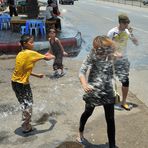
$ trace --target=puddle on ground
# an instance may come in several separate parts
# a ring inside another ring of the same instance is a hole
[[[9,135],[7,131],[1,131],[0,134],[0,144],[9,144],[11,142],[8,140],[9,136]]]
[[[67,142],[63,142],[58,146],[55,148],[83,148],[83,145],[80,144],[76,142],[72,141],[65,141]]]
[[[58,140],[52,143],[44,144],[39,146],[38,148],[84,148],[84,146],[76,142],[72,141],[67,141],[60,143],[60,140],[59,142]],[[58,144],[56,143],[59,143],[61,144],[57,146],[54,146]]]
[[[13,114],[19,110],[19,107],[13,104],[0,104],[0,119],[3,118],[7,117],[8,115],[12,115]]]

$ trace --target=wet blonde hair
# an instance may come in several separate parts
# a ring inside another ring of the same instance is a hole
[[[104,47],[113,47],[116,45],[114,43],[109,37],[105,36],[96,36],[93,41],[93,48],[96,49],[106,46]]]

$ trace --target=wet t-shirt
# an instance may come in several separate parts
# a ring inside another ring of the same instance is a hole
[[[112,81],[113,75],[112,61],[110,60],[103,59],[97,56],[94,52],[94,50],[91,50],[90,54],[87,57],[83,62],[83,63],[80,69],[79,76],[79,77],[82,75],[86,76],[88,70],[89,68],[88,83],[94,87],[93,92],[89,93],[85,93],[83,96],[83,98],[86,102],[87,103],[96,106],[101,105],[110,104],[114,103],[115,99],[114,98],[114,94]]]
[[[16,58],[15,68],[13,72],[11,80],[15,82],[21,83],[24,84],[28,84],[29,82],[29,77],[36,62],[41,59],[45,58],[45,55],[43,55],[35,51],[30,50],[26,49],[27,50],[21,50],[23,51],[19,52]]]

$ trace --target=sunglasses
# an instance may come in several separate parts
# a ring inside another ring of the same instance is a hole
[[[101,47],[97,49],[96,50],[96,54],[99,55],[104,55],[111,54],[113,52],[113,48],[109,46],[107,47],[102,47],[104,46]]]
[[[129,24],[131,22],[129,21],[124,21],[121,23],[125,24]]]

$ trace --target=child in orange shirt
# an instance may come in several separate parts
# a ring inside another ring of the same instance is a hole
[[[27,35],[23,35],[21,38],[20,42],[22,47],[22,49],[18,54],[16,57],[15,69],[14,69],[11,80],[12,82],[12,87],[21,106],[22,112],[22,128],[24,133],[28,133],[28,132],[32,131],[32,127],[30,123],[32,114],[32,110],[33,98],[31,88],[29,83],[29,79],[30,75],[40,78],[44,77],[43,76],[43,74],[37,74],[32,72],[32,70],[36,62],[40,60],[50,60],[54,58],[54,56],[50,54],[46,55],[43,55],[37,52],[32,50],[34,46],[34,41],[32,36]]]

